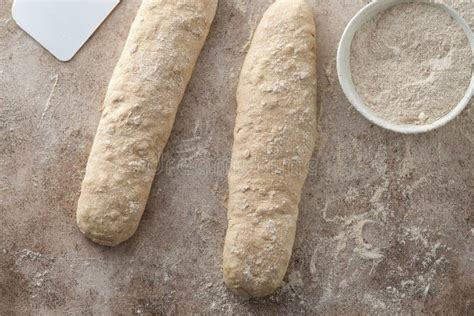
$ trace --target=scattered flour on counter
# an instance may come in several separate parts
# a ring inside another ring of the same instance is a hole
[[[351,50],[351,63],[352,77],[357,90],[366,105],[384,119],[399,124],[428,124],[436,121],[445,115],[461,101],[469,85],[472,75],[472,54],[467,37],[460,26],[448,14],[438,7],[427,3],[402,3],[388,9],[363,25],[353,39]]]

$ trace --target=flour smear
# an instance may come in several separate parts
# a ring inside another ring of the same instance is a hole
[[[425,3],[403,3],[390,8],[382,12],[362,26],[353,39],[351,50],[351,62],[352,78],[359,94],[369,108],[382,118],[396,124],[412,124],[421,125],[433,123],[450,112],[464,97],[472,76],[472,53],[467,37],[457,22],[439,7]]]

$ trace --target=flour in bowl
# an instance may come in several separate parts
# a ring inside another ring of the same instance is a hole
[[[450,112],[464,97],[472,76],[472,52],[466,35],[458,23],[449,15],[439,7],[425,3],[402,3],[386,10],[364,24],[354,37],[351,49],[351,64],[352,78],[358,93],[369,108],[382,118],[396,124],[414,124],[421,125],[433,123]]]

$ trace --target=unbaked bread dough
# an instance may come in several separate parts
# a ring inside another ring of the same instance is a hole
[[[93,241],[103,245],[114,246],[130,238],[136,230],[145,208],[159,159],[170,135],[178,108],[215,14],[218,0],[144,0],[132,25],[125,47],[112,76],[104,102],[103,111],[89,158],[78,204],[77,215],[77,223],[81,231]]]
[[[237,93],[238,104],[231,164],[229,176],[228,228],[225,242],[223,267],[225,284],[236,293],[247,296],[258,297],[269,295],[280,285],[286,272],[294,242],[298,209],[302,188],[307,176],[309,163],[314,149],[317,132],[315,26],[311,9],[305,0],[277,0],[265,13],[255,33],[241,72]]]

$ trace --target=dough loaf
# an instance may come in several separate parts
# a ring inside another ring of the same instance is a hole
[[[228,228],[225,241],[223,265],[225,284],[237,294],[253,297],[270,295],[281,283],[286,271],[292,251],[295,235],[299,201],[317,136],[315,26],[311,9],[305,0],[277,0],[265,13],[255,33],[241,73],[237,94],[238,104],[231,164],[229,176]]]
[[[103,105],[103,111],[89,158],[78,204],[77,215],[77,223],[81,231],[93,241],[103,245],[114,246],[130,238],[136,230],[145,208],[160,157],[170,135],[178,108],[198,57],[206,38],[216,10],[218,0],[143,0],[132,26],[122,54],[114,71]]]

